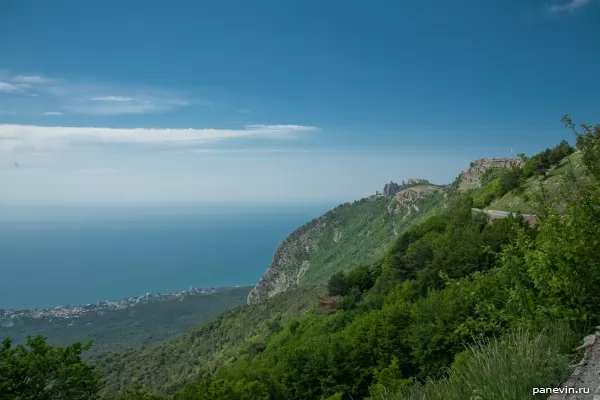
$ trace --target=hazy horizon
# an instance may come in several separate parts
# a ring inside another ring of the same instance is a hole
[[[220,202],[267,203],[345,202],[364,197],[390,182],[422,177],[436,183],[450,183],[473,159],[535,153],[573,136],[559,121],[563,113],[570,112],[576,122],[593,122],[597,114],[600,81],[597,77],[600,3],[593,0],[554,0],[477,2],[470,0],[449,3],[413,2],[308,1],[285,3],[275,1],[187,3],[185,8],[137,1],[124,3],[111,0],[95,4],[63,0],[60,7],[48,2],[4,2],[0,8],[0,185],[0,206],[130,206]]]

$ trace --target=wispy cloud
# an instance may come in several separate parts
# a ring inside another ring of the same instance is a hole
[[[239,108],[238,113],[246,114],[251,113],[251,110],[249,109],[240,109]]]
[[[0,81],[0,92],[9,93],[23,93],[28,87],[28,85],[22,84],[17,84],[8,82]]]
[[[64,114],[61,112],[57,112],[51,111],[49,112],[44,112],[43,115],[46,116],[60,116]]]
[[[131,97],[121,96],[102,96],[100,97],[91,97],[90,100],[93,101],[99,101],[118,102],[129,102],[134,100],[135,99]]]
[[[12,78],[13,82],[24,83],[28,84],[43,83],[48,82],[48,79],[38,75],[19,75]]]
[[[593,0],[570,0],[566,3],[562,4],[554,4],[549,7],[549,11],[553,13],[570,12],[590,4]]]
[[[316,131],[317,127],[298,125],[249,125],[242,129],[168,129],[136,128],[130,129],[91,127],[57,127],[26,125],[0,125],[0,150],[8,151],[19,150],[42,150],[53,149],[75,144],[135,144],[139,145],[148,144],[174,144],[188,146],[234,139],[239,138],[261,138],[278,140],[285,139],[292,139],[303,133]]]
[[[35,100],[39,106],[42,102],[51,102],[51,107],[58,108],[61,112],[94,115],[146,114],[170,111],[193,104],[203,106],[212,105],[205,99],[192,99],[177,93],[168,92],[147,86],[137,87],[127,87],[94,83],[73,82],[58,78],[50,78],[39,75],[11,75],[4,71],[0,71],[0,93],[11,95],[26,95],[40,98]]]
[[[317,151],[313,148],[197,148],[183,151],[178,151],[179,154],[196,154],[201,155],[220,154],[261,154],[292,153],[313,153]]]

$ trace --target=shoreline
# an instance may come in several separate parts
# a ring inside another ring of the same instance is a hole
[[[95,303],[90,303],[83,305],[62,305],[31,309],[6,309],[0,308],[0,326],[7,327],[13,325],[15,321],[24,318],[41,319],[45,318],[66,319],[71,319],[80,317],[88,313],[95,312],[100,313],[134,307],[141,304],[145,304],[163,301],[182,301],[185,297],[197,295],[209,295],[238,288],[250,287],[253,285],[234,285],[232,286],[203,288],[191,287],[188,289],[175,292],[163,293],[161,292],[149,293],[139,296],[128,297],[117,300],[100,301]]]

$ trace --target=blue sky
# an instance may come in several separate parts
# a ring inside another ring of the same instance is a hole
[[[95,2],[6,0],[0,4],[0,181],[0,205],[169,204],[226,201],[268,202],[345,201],[366,196],[390,180],[424,177],[439,183],[448,183],[473,159],[488,156],[508,156],[510,151],[531,153],[573,137],[560,124],[560,116],[567,111],[579,122],[598,122],[600,82],[597,70],[600,63],[600,2],[593,0],[343,1],[112,1]]]

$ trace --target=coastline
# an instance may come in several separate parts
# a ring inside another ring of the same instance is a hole
[[[138,305],[166,301],[181,301],[188,296],[194,296],[209,295],[232,289],[245,287],[249,287],[252,285],[235,285],[231,286],[203,288],[191,287],[188,289],[175,292],[164,293],[160,292],[152,293],[147,293],[144,295],[123,298],[119,300],[110,300],[73,306],[69,305],[63,305],[46,307],[41,309],[4,309],[0,308],[0,327],[11,327],[15,322],[24,318],[39,319],[73,319],[78,318],[89,313],[97,313],[101,315],[105,312],[130,308],[134,307]]]

